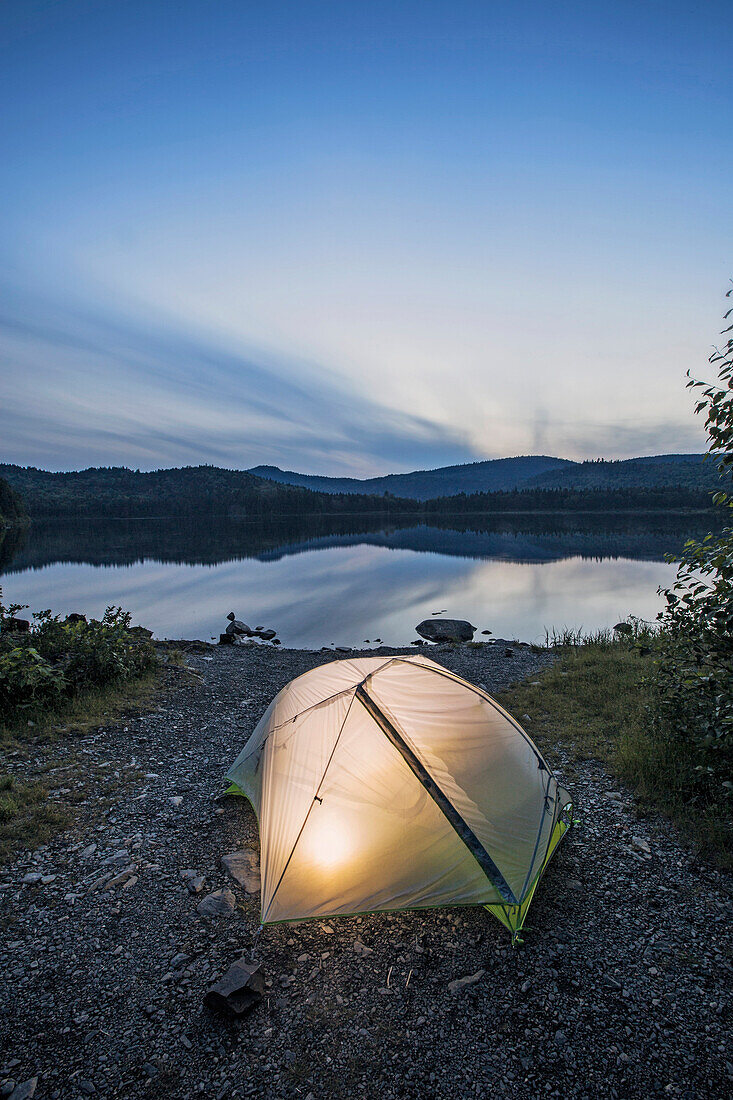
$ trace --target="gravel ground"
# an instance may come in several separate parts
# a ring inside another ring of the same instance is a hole
[[[149,712],[76,743],[73,752],[85,763],[85,779],[64,779],[63,761],[50,779],[60,800],[80,796],[77,826],[34,853],[18,857],[0,873],[3,955],[0,998],[0,1095],[29,1096],[60,1098],[86,1097],[349,1097],[720,1097],[730,1095],[733,1068],[727,1047],[730,991],[730,879],[696,862],[664,821],[636,816],[632,799],[596,763],[574,763],[560,746],[549,757],[577,800],[580,821],[557,853],[534,902],[524,948],[512,949],[507,932],[480,908],[376,915],[267,927],[255,949],[268,977],[268,994],[249,1016],[232,1022],[202,1006],[204,990],[242,953],[249,954],[258,924],[258,896],[245,893],[223,868],[222,855],[258,845],[255,817],[244,800],[215,801],[225,771],[274,693],[291,678],[331,658],[322,652],[200,647],[186,656],[197,677],[171,672],[172,685]],[[493,692],[537,671],[551,657],[528,649],[433,647],[431,657]],[[196,907],[212,890],[230,888],[237,904],[229,915],[206,919]],[[448,983],[466,976],[472,979],[453,991]]]

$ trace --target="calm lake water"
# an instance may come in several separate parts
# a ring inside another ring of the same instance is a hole
[[[217,638],[231,609],[251,626],[273,627],[285,646],[317,648],[324,644],[361,646],[366,639],[402,646],[415,638],[414,624],[440,610],[502,637],[542,641],[546,629],[607,627],[631,613],[652,620],[662,604],[656,589],[671,582],[675,569],[664,560],[665,553],[678,551],[685,539],[709,530],[709,515],[628,515],[580,516],[445,517],[440,526],[375,524],[357,517],[259,524],[243,521],[108,520],[48,521],[35,523],[24,536],[9,535],[0,546],[0,577],[4,603],[16,602],[64,614],[75,610],[98,618],[108,604],[122,605],[160,638]]]

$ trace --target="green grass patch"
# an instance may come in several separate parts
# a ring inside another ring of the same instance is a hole
[[[88,779],[88,765],[75,761],[74,742],[95,728],[116,723],[145,707],[161,688],[163,672],[157,669],[142,677],[102,688],[90,689],[63,703],[48,709],[34,708],[12,722],[0,723],[0,752],[6,760],[12,752],[15,766],[12,774],[4,767],[0,772],[0,861],[4,861],[18,849],[33,849],[70,824],[74,817],[74,803],[79,797],[74,792],[62,801],[50,798],[43,776],[54,768],[65,765],[64,782],[72,784],[80,775]],[[28,772],[24,771],[24,761],[28,761]]]
[[[33,848],[46,841],[56,832],[67,825],[70,819],[69,810],[49,802],[45,786],[39,781],[24,782],[6,773],[0,773],[0,860],[4,860],[18,848]]]
[[[649,707],[653,708],[653,677],[656,660],[654,639],[645,638],[615,641],[601,635],[583,645],[563,647],[558,661],[534,678],[536,686],[530,681],[521,682],[499,696],[500,702],[524,724],[537,745],[551,757],[553,746],[561,743],[572,751],[575,760],[598,760],[633,790],[641,809],[656,809],[668,815],[704,856],[722,868],[733,866],[733,835],[729,798],[712,799],[697,770],[700,759],[696,746],[662,735],[651,720]],[[582,791],[575,791],[582,814]]]

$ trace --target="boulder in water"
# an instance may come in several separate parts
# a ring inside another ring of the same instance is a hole
[[[464,620],[430,618],[424,620],[416,626],[416,632],[428,641],[437,642],[467,642],[473,639],[476,628]]]
[[[226,633],[232,635],[252,636],[253,632],[249,626],[243,622],[235,618],[229,622],[226,628]]]

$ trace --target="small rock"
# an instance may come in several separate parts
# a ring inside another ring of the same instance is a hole
[[[15,1086],[10,1096],[10,1100],[29,1100],[34,1096],[38,1080],[37,1076]]]
[[[207,1007],[235,1016],[241,1016],[260,1001],[265,991],[264,975],[260,964],[252,964],[241,958],[228,969],[219,981],[210,987],[203,1000]]]
[[[451,993],[455,994],[461,991],[467,987],[476,984],[485,975],[485,970],[482,969],[473,974],[465,976],[461,978],[455,979],[448,983],[448,988]]]
[[[254,850],[245,849],[222,857],[222,862],[229,873],[244,889],[249,894],[257,894],[260,889],[260,870],[258,854]]]
[[[225,888],[213,892],[206,896],[197,906],[197,910],[202,916],[219,918],[220,917],[229,916],[235,911],[236,900],[234,895],[229,889]]]
[[[360,957],[365,957],[372,954],[374,950],[363,944],[360,940],[356,940],[353,945],[354,952]]]
[[[32,872],[25,874],[22,880],[23,884],[36,884],[41,881],[42,875],[40,872]]]
[[[169,797],[169,801],[173,807],[179,807],[183,801],[183,797],[179,795]]]

